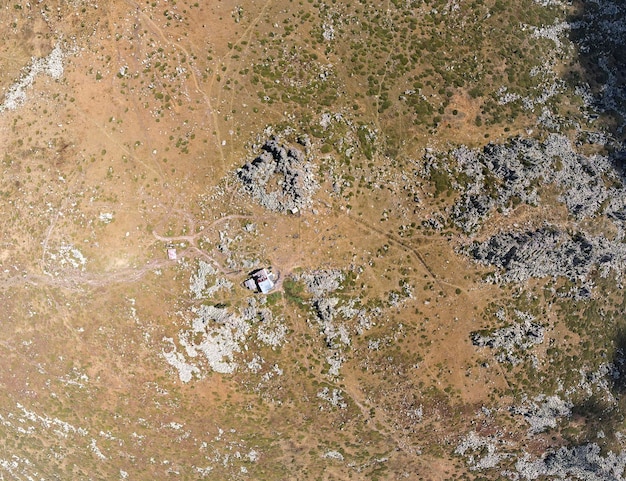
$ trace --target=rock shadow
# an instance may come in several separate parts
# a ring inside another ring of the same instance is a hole
[[[615,396],[619,399],[626,394],[626,328],[622,328],[617,333],[615,341],[615,349],[612,361],[614,367],[612,389]]]
[[[626,137],[626,3],[621,0],[574,0],[572,13],[567,20],[570,26],[570,38],[577,50],[578,66],[572,66],[567,76],[571,84],[579,86],[579,93],[587,105],[591,119],[597,118],[603,129],[622,142]]]
[[[612,395],[613,399],[599,392],[595,392],[588,398],[572,407],[571,416],[574,421],[579,420],[583,422],[583,429],[579,434],[583,438],[575,440],[570,438],[569,442],[595,442],[600,438],[606,438],[611,442],[622,429],[626,407],[626,349],[626,328],[622,328],[616,335],[614,352],[610,360],[609,369],[605,376],[609,383],[608,388]]]

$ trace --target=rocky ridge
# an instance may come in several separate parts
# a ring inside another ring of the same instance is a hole
[[[541,204],[540,186],[549,184],[557,187],[561,192],[558,200],[565,204],[570,214],[578,220],[604,215],[610,218],[623,233],[626,216],[626,189],[623,184],[623,179],[612,158],[601,155],[586,156],[576,151],[569,139],[562,135],[552,134],[543,142],[528,138],[514,138],[503,144],[488,144],[481,150],[471,150],[463,146],[451,152],[452,162],[450,173],[456,178],[455,185],[461,194],[451,209],[451,217],[454,223],[466,233],[476,232],[484,220],[497,210],[506,216],[519,202],[535,206]]]
[[[473,235],[479,231],[484,221],[497,211],[506,216],[520,203],[538,207],[542,202],[542,186],[553,185],[560,193],[556,199],[566,207],[576,227],[568,229],[547,223],[538,228],[515,228],[497,233],[482,241],[475,241],[459,250],[482,264],[496,266],[499,270],[489,278],[494,282],[522,282],[531,278],[560,277],[583,283],[597,270],[603,278],[613,272],[619,284],[626,264],[626,247],[623,242],[626,230],[626,188],[623,181],[623,175],[614,158],[601,155],[582,155],[564,135],[552,134],[543,142],[526,138],[515,138],[502,145],[489,144],[481,150],[471,150],[463,146],[452,152],[448,171],[460,195],[449,211],[451,221],[466,233]],[[582,226],[582,222],[603,216],[609,220],[615,234],[591,235]],[[446,164],[431,158],[426,163],[440,166]]]

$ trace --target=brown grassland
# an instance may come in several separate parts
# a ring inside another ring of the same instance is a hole
[[[449,178],[431,179],[422,171],[424,149],[446,149],[463,143],[472,147],[535,129],[533,116],[512,104],[498,105],[493,96],[501,84],[531,92],[535,78],[525,75],[552,46],[551,41],[497,26],[521,21],[535,25],[552,22],[558,12],[530,1],[511,7],[500,1],[452,2],[340,2],[321,0],[147,0],[14,1],[0,7],[0,90],[6,100],[21,81],[23,97],[14,108],[0,107],[0,353],[0,477],[8,479],[475,479],[476,475],[454,451],[464,433],[498,434],[503,446],[520,446],[532,454],[567,443],[559,429],[527,439],[527,422],[508,413],[508,405],[543,391],[554,371],[567,365],[548,346],[576,346],[581,339],[547,310],[543,281],[523,287],[483,283],[487,271],[456,251],[468,238],[442,216],[455,197]],[[274,135],[288,147],[308,138],[307,158],[313,163],[318,189],[307,207],[288,214],[265,210],[241,189],[236,170],[260,153],[262,144]],[[286,329],[280,346],[261,342],[261,326],[253,323],[233,356],[234,372],[220,373],[179,342],[202,305],[239,313],[252,302],[267,308]],[[501,307],[534,313],[547,327],[545,342],[532,351],[539,366],[498,364],[490,351],[473,347],[469,333],[494,326],[494,312]],[[325,295],[367,313],[369,325],[360,327],[356,318],[334,317],[336,327],[343,322],[351,341],[329,347],[304,277],[310,272],[342,270],[341,288]],[[506,216],[495,216],[478,235],[483,238],[510,223],[568,222],[562,207],[521,205]],[[241,286],[254,261],[274,268],[281,280],[274,294],[263,298]],[[216,268],[208,278],[231,286],[194,297],[189,284],[203,262]],[[48,59],[57,46],[62,52],[62,75],[43,69],[27,83],[35,59]],[[188,383],[164,355],[174,349],[197,368]],[[587,420],[582,419],[568,431],[572,438],[583,439]],[[168,261],[166,247],[175,246],[179,259]],[[342,358],[340,370],[333,375],[331,356]]]

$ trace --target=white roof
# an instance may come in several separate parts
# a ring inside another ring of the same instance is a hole
[[[265,294],[269,292],[273,289],[274,285],[272,281],[267,278],[265,280],[258,282],[257,283],[260,291]]]
[[[247,288],[254,290],[258,288],[261,293],[266,294],[271,291],[274,287],[274,278],[273,274],[266,269],[259,269],[253,273],[251,278],[245,281],[244,284]]]

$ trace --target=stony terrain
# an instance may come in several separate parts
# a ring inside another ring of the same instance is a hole
[[[294,147],[287,148],[280,146],[276,140],[269,140],[262,145],[263,153],[251,162],[244,165],[238,172],[238,176],[244,187],[255,199],[260,205],[273,212],[296,213],[301,209],[311,205],[312,196],[318,188],[311,162],[307,162],[302,151]],[[277,185],[275,190],[267,190],[273,184]],[[273,180],[273,175],[280,178]]]
[[[42,0],[0,6],[0,170],[0,351],[0,479],[225,479],[622,480],[626,469],[626,300],[623,289],[626,261],[625,44],[624,5],[614,0],[579,1],[535,0],[340,2],[326,0],[242,2]],[[265,296],[243,286],[253,270],[270,266],[276,275],[275,289]]]

